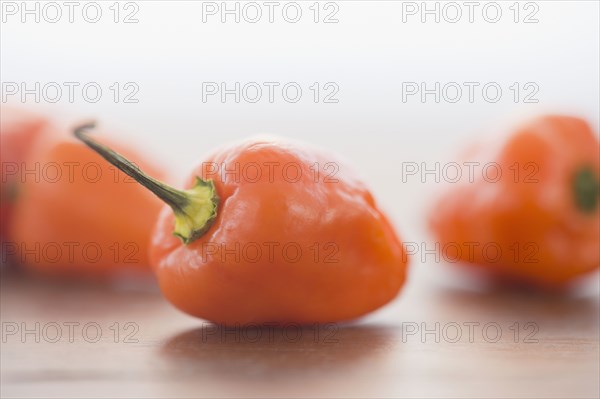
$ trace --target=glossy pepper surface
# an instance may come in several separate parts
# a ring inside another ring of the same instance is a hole
[[[464,264],[473,266],[499,279],[551,288],[562,287],[576,277],[598,269],[600,262],[600,181],[599,139],[587,123],[580,119],[566,116],[547,116],[536,120],[514,132],[493,148],[479,148],[467,158],[482,165],[493,165],[494,172],[488,175],[476,174],[473,182],[450,184],[451,188],[440,197],[432,211],[431,226],[439,241],[440,248],[448,248],[448,258],[461,260]]]
[[[192,315],[227,325],[270,322],[277,323],[293,322],[300,323],[329,322],[356,318],[384,305],[397,295],[405,279],[407,258],[402,245],[385,215],[379,210],[372,196],[359,179],[340,163],[316,151],[280,141],[252,140],[220,150],[192,171],[183,191],[171,189],[133,169],[128,172],[170,204],[163,209],[154,231],[151,248],[151,260],[163,293],[178,308]],[[127,170],[126,161],[79,132],[79,136],[111,162]]]
[[[129,270],[150,271],[148,253],[151,231],[161,206],[160,201],[129,177],[110,165],[86,146],[68,135],[63,136],[59,133],[56,138],[36,149],[24,166],[29,172],[21,171],[21,185],[19,199],[14,210],[14,221],[10,230],[10,243],[7,247],[17,262],[36,273],[74,277],[105,278]],[[144,167],[150,168],[140,155],[118,144],[114,145]],[[126,197],[131,201],[121,201]]]

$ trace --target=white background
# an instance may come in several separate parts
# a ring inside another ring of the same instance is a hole
[[[258,1],[264,14],[258,23],[236,22],[231,14],[223,24],[220,15],[204,15],[202,2],[180,1],[135,1],[137,24],[121,22],[135,8],[120,3],[120,23],[114,23],[113,1],[99,2],[103,15],[98,23],[88,23],[82,16],[83,1],[79,5],[70,24],[67,7],[61,6],[62,18],[52,24],[42,15],[44,3],[31,2],[27,5],[32,9],[39,3],[40,22],[32,15],[3,13],[1,36],[1,82],[25,83],[29,86],[51,82],[98,82],[105,92],[98,103],[88,103],[76,88],[74,102],[69,104],[66,90],[58,103],[52,104],[42,98],[38,105],[30,95],[22,105],[18,94],[3,102],[37,108],[70,126],[90,117],[97,119],[104,130],[140,147],[156,158],[158,163],[181,179],[209,150],[226,142],[265,133],[303,140],[341,155],[363,174],[381,205],[387,210],[405,241],[419,241],[426,238],[423,205],[431,199],[434,176],[428,176],[425,184],[418,175],[402,178],[401,162],[442,162],[450,160],[468,141],[493,135],[527,119],[546,112],[576,114],[588,119],[597,131],[599,120],[599,3],[595,1],[554,1],[520,2],[519,22],[515,24],[514,1],[498,2],[503,15],[496,24],[485,20],[496,16],[494,10],[482,11],[487,2],[479,2],[469,23],[468,7],[458,1],[463,16],[454,24],[445,19],[455,17],[455,10],[439,1],[440,22],[435,22],[435,15],[407,15],[407,2],[377,1],[335,1],[337,23],[313,22],[312,2],[299,2],[303,13],[299,23],[287,23],[282,14],[283,1],[275,10],[273,23],[268,22],[268,8]],[[231,95],[224,104],[216,95],[202,102],[202,82],[226,82],[231,88],[235,82],[297,82],[304,89],[300,102],[288,104],[277,90],[274,103],[268,103],[265,90],[259,103],[234,102]],[[498,83],[504,91],[499,102],[490,104],[476,89],[473,103],[469,102],[466,90],[458,103],[435,102],[431,94],[424,104],[417,95],[402,101],[402,82],[426,82],[428,86],[453,82]],[[139,88],[137,104],[114,102],[109,87],[115,82],[135,82]],[[534,82],[539,88],[537,103],[515,102],[509,87],[515,82]],[[337,103],[315,103],[309,87],[313,82],[338,84]],[[320,20],[335,8],[320,3]],[[523,19],[533,11],[537,23],[523,23]],[[56,12],[47,7],[48,16],[53,19]],[[427,2],[427,8],[434,9],[436,2]]]

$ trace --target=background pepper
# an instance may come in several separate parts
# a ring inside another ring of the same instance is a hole
[[[56,134],[54,139],[36,149],[24,166],[29,172],[20,174],[21,180],[19,200],[14,208],[14,221],[9,233],[10,242],[5,246],[9,255],[28,269],[42,274],[92,278],[109,277],[128,270],[150,271],[148,253],[151,230],[161,206],[157,199],[116,168],[106,164],[99,156],[84,145],[67,135]],[[155,173],[160,174],[137,154],[116,143],[114,145],[137,162]],[[126,197],[131,201],[121,201]]]
[[[124,170],[154,192],[170,206],[163,209],[154,232],[151,248],[151,261],[164,295],[178,308],[192,315],[227,325],[268,322],[281,323],[287,322],[306,323],[339,321],[359,317],[385,304],[395,297],[404,282],[407,262],[405,251],[394,230],[363,183],[344,166],[321,153],[284,142],[252,140],[220,150],[193,171],[183,191],[170,188],[131,167],[126,160],[86,136],[83,127],[76,132],[80,138],[111,162]],[[234,170],[251,172],[235,174]],[[126,199],[133,206],[135,199]]]
[[[18,196],[20,179],[18,170],[26,159],[33,148],[48,130],[49,124],[48,120],[41,116],[10,107],[2,106],[0,122],[0,160],[2,175],[0,186],[0,244],[6,241],[12,218],[13,207]]]
[[[479,148],[471,153],[468,160],[488,164],[494,161],[502,176],[498,180],[477,175],[476,181],[454,184],[441,196],[432,210],[431,225],[441,248],[447,247],[451,253],[444,254],[451,259],[459,258],[464,264],[474,266],[499,279],[555,288],[565,285],[576,277],[598,269],[600,262],[600,224],[599,185],[600,167],[598,139],[587,123],[580,119],[566,116],[545,116],[521,128],[501,142],[499,146],[490,148]],[[498,254],[485,254],[480,248],[490,242],[500,250]],[[466,251],[465,243],[479,243],[479,250]]]

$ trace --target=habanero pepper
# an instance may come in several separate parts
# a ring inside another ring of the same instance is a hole
[[[598,269],[600,265],[600,159],[598,138],[585,121],[569,116],[546,116],[531,122],[504,139],[498,146],[478,149],[471,153],[468,160],[495,164],[499,177],[486,178],[477,174],[475,181],[455,184],[438,199],[431,215],[431,227],[439,242],[441,248],[448,248],[448,258],[460,260],[459,264],[474,266],[498,281],[555,289],[562,288],[575,278]],[[479,243],[479,250],[468,251],[460,246],[467,243]],[[493,243],[495,250],[486,255],[480,246]]]
[[[149,264],[148,251],[151,231],[162,204],[132,179],[104,162],[101,157],[63,130],[58,130],[52,139],[37,148],[19,170],[20,182],[19,199],[14,208],[14,222],[11,226],[6,250],[8,258],[31,272],[52,277],[69,278],[110,279],[123,274],[139,277],[152,274]],[[118,144],[114,145],[144,167],[150,168],[147,162],[138,154]],[[121,198],[130,198],[131,202],[122,203]]]
[[[406,278],[407,255],[392,226],[362,182],[338,162],[339,171],[332,180],[326,178],[330,173],[323,168],[331,159],[318,152],[285,142],[252,140],[222,149],[193,171],[183,190],[174,189],[148,176],[120,155],[89,138],[85,132],[91,126],[81,126],[74,134],[110,162],[149,189],[166,203],[156,224],[151,246],[151,262],[163,293],[176,307],[192,315],[225,325],[272,322],[277,323],[293,322],[300,323],[333,322],[357,318],[384,305],[397,295]],[[241,178],[233,173],[219,173],[214,170],[254,170],[258,172]],[[272,165],[293,165],[295,170],[287,175]],[[121,197],[121,201],[134,205],[135,199]],[[315,164],[322,175],[315,180]]]

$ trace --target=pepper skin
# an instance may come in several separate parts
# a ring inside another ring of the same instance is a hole
[[[22,174],[21,196],[14,210],[14,221],[10,233],[10,242],[7,248],[19,263],[36,273],[52,276],[98,279],[110,278],[125,271],[150,271],[148,253],[151,231],[161,207],[160,201],[119,170],[106,164],[103,159],[84,145],[69,136],[63,138],[57,133],[57,138],[38,149],[27,162],[26,169],[37,173]],[[116,145],[141,165],[148,167],[138,154]],[[122,201],[126,197],[131,201]]]
[[[25,160],[32,149],[47,130],[49,123],[45,118],[17,109],[3,106],[1,111],[0,126],[0,161],[2,173],[2,179],[0,185],[0,242],[4,243],[6,241],[12,218],[14,203],[17,199],[19,191],[19,179],[16,171]]]
[[[252,323],[322,323],[354,319],[382,306],[394,298],[405,281],[407,255],[393,228],[361,181],[345,167],[320,153],[284,142],[252,140],[222,149],[192,171],[186,185],[185,197],[192,198],[196,189],[196,206],[190,202],[164,208],[156,225],[151,247],[151,261],[163,293],[176,307],[192,315],[225,325],[242,325]],[[200,210],[207,208],[216,212],[206,212],[191,231],[187,226]],[[115,161],[114,157],[96,145],[110,163]],[[159,196],[161,188],[151,187]],[[79,134],[90,145],[91,140]]]
[[[545,116],[523,127],[505,139],[498,148],[481,148],[469,158],[481,163],[495,162],[502,175],[495,183],[496,175],[485,179],[482,174],[475,174],[475,182],[456,184],[439,199],[431,217],[431,227],[437,237],[440,247],[448,249],[447,257],[484,271],[498,281],[508,282],[554,290],[563,288],[575,278],[598,269],[600,262],[600,224],[599,185],[600,167],[598,138],[585,121],[565,116]],[[465,246],[458,250],[464,243],[477,243],[476,250],[467,251]],[[481,248],[490,242],[495,248],[486,254]],[[486,151],[494,151],[496,155],[490,156]]]

